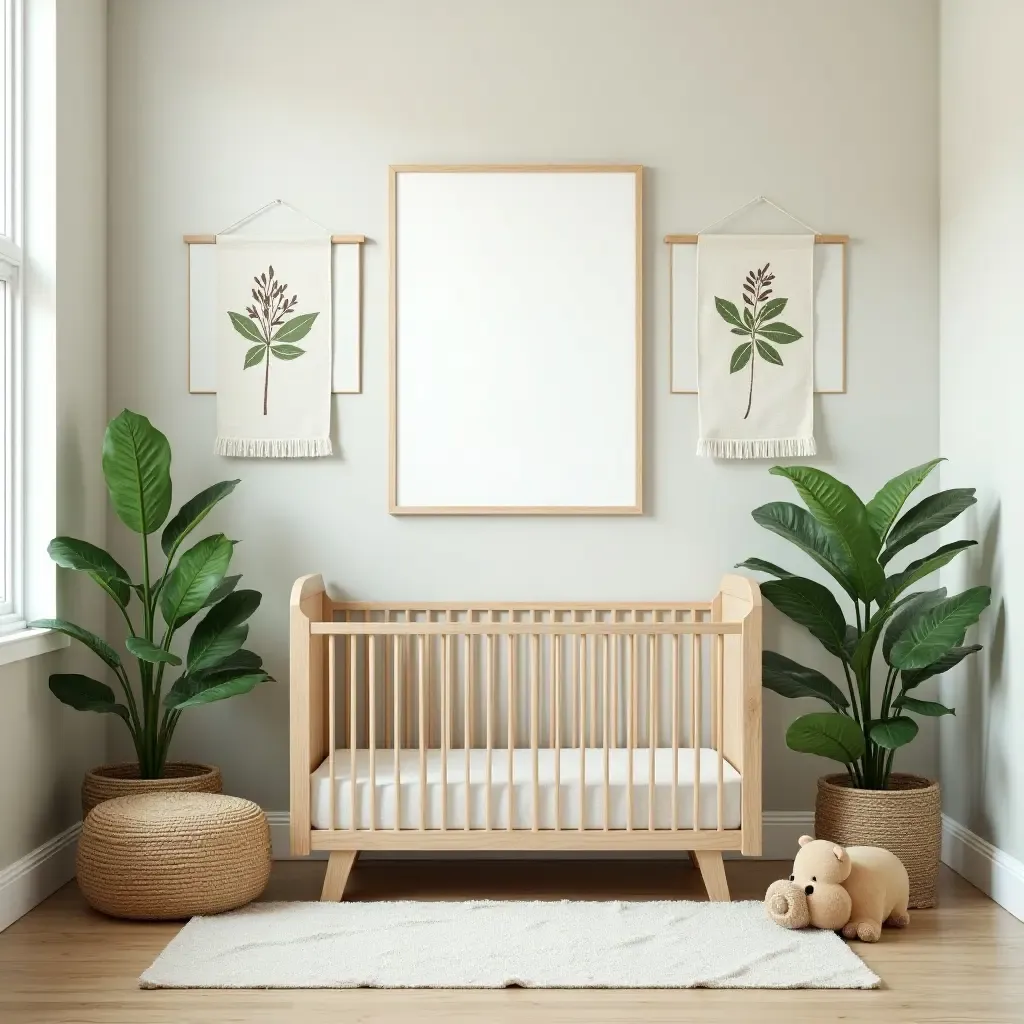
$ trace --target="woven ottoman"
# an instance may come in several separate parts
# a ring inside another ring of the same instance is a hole
[[[84,819],[77,855],[77,883],[91,907],[118,918],[147,919],[178,919],[218,913],[242,906],[260,896],[269,880],[271,847],[268,820],[259,806],[241,798],[213,794],[164,792],[116,798],[97,805]]]

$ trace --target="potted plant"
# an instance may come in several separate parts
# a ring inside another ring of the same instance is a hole
[[[118,518],[140,538],[140,575],[138,581],[106,551],[85,541],[67,537],[53,538],[47,552],[60,567],[86,573],[113,601],[126,625],[123,649],[64,619],[41,619],[29,625],[57,630],[87,646],[107,667],[119,686],[123,702],[105,681],[76,673],[51,674],[48,686],[58,699],[75,709],[115,715],[125,721],[135,748],[138,762],[103,766],[87,774],[83,784],[83,814],[105,799],[134,792],[162,789],[220,792],[222,776],[216,767],[168,761],[168,750],[180,716],[187,709],[246,692],[269,678],[259,656],[245,648],[249,619],[261,602],[260,592],[236,588],[241,576],[226,576],[235,543],[219,532],[183,549],[186,541],[213,508],[236,488],[238,480],[218,482],[186,502],[168,522],[172,498],[170,442],[144,416],[125,410],[108,424],[102,447],[102,467],[110,499]],[[172,651],[172,642],[183,626],[200,614],[183,658]],[[150,538],[163,527],[159,542],[166,561],[159,572],[151,565]],[[129,674],[127,653],[137,664],[137,690]],[[165,691],[165,672],[181,668],[180,674]]]
[[[775,577],[762,585],[762,594],[785,615],[806,628],[839,663],[845,690],[822,673],[769,650],[763,654],[763,686],[787,697],[815,697],[827,704],[829,710],[802,715],[791,724],[785,737],[789,748],[842,762],[846,772],[819,780],[815,822],[817,837],[843,844],[883,845],[902,858],[911,877],[911,907],[933,906],[940,845],[941,809],[937,782],[892,771],[896,752],[918,735],[917,716],[936,717],[954,713],[953,709],[920,695],[919,687],[982,648],[976,644],[964,645],[965,634],[990,602],[990,588],[980,585],[950,597],[944,589],[910,589],[975,543],[974,539],[950,542],[894,572],[890,565],[896,555],[948,524],[976,501],[974,488],[953,488],[928,496],[901,515],[905,502],[941,460],[935,459],[890,479],[866,505],[850,487],[824,472],[807,466],[773,467],[769,472],[792,481],[806,508],[787,502],[773,502],[753,510],[754,521],[797,546],[831,576],[853,608],[852,625],[830,588],[756,557],[739,565]]]

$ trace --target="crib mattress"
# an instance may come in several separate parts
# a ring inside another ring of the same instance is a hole
[[[400,800],[396,801],[394,750],[375,751],[376,797],[375,828],[394,829],[398,803],[401,829],[466,828],[466,791],[469,787],[469,829],[487,828],[487,790],[486,750],[471,749],[468,776],[464,749],[447,753],[447,821],[442,813],[442,763],[440,750],[427,750],[425,820],[421,818],[420,751],[400,750]],[[560,754],[560,828],[571,829],[580,827],[580,749],[538,751],[538,828],[558,828],[555,797],[556,757]],[[512,768],[512,828],[531,829],[534,825],[534,753],[528,749],[514,749]],[[583,828],[605,828],[604,749],[585,749]],[[630,750],[624,749],[609,749],[608,828],[627,828]],[[672,748],[655,749],[654,780],[654,826],[659,829],[672,828]],[[700,750],[700,828],[718,829],[718,753],[706,748]],[[509,817],[509,765],[508,750],[492,751],[490,828],[507,829]],[[633,750],[632,827],[645,830],[649,823],[649,750]],[[353,827],[350,751],[337,750],[335,757],[335,829]],[[694,751],[678,750],[677,824],[680,829],[693,828]],[[313,828],[330,829],[331,791],[328,758],[311,774],[311,818]],[[356,760],[355,822],[358,829],[371,828],[370,751],[358,750]],[[741,776],[728,762],[723,762],[723,829],[737,829],[741,822]]]

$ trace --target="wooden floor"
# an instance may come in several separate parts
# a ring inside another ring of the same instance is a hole
[[[940,908],[912,913],[911,927],[903,932],[887,931],[878,945],[853,945],[886,984],[879,991],[647,991],[581,990],[419,991],[139,991],[136,979],[177,931],[177,924],[141,924],[108,920],[85,907],[73,882],[0,935],[0,1021],[4,1024],[183,1024],[359,1022],[542,1022],[700,1022],[820,1024],[825,1021],[942,1024],[1018,1024],[1024,1020],[1024,926],[957,876],[943,868]],[[488,861],[370,862],[357,865],[349,887],[352,899],[551,898],[705,898],[696,872],[686,862]],[[276,864],[267,899],[316,899],[322,879],[324,863],[285,862]],[[734,898],[761,899],[768,883],[789,870],[785,863],[733,861],[727,867]]]

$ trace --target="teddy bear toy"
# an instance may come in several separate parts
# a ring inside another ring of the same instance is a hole
[[[815,840],[806,835],[799,838],[800,847],[789,879],[773,882],[766,892],[765,906],[768,917],[781,926],[792,929],[811,927],[840,931],[845,938],[877,942],[883,925],[902,928],[908,924],[909,878],[903,863],[892,853],[879,847],[861,846],[843,847],[825,840]]]

